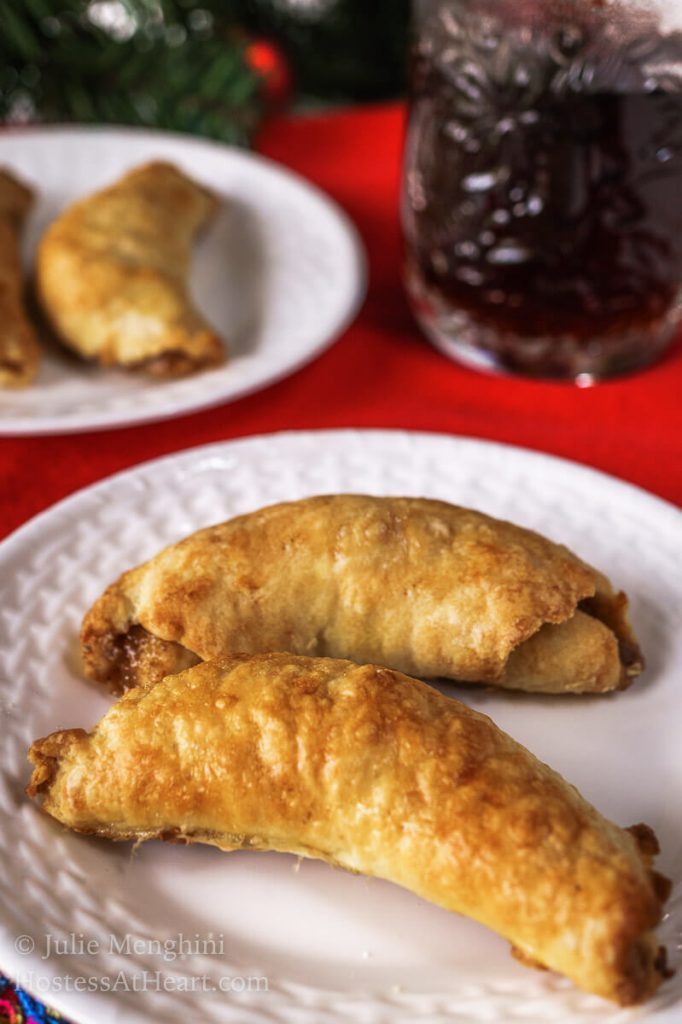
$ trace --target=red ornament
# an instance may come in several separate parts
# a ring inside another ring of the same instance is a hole
[[[262,80],[262,90],[271,110],[279,110],[288,105],[293,93],[293,76],[290,64],[281,49],[275,44],[268,40],[255,40],[246,47],[246,63]]]

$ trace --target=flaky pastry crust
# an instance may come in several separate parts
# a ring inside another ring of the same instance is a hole
[[[496,727],[490,719],[426,685],[388,669],[335,660],[270,654],[219,659],[127,692],[89,734],[80,729],[60,731],[34,743],[29,756],[35,767],[27,793],[41,798],[44,810],[71,829],[117,840],[161,838],[179,842],[205,842],[223,849],[277,850],[318,858],[347,869],[390,880],[447,909],[472,917],[507,937],[521,958],[563,973],[584,989],[624,1004],[641,1001],[657,988],[665,967],[654,933],[669,885],[649,867],[658,844],[646,825],[627,832],[606,820],[557,774]]]
[[[5,169],[0,169],[0,387],[18,388],[27,386],[36,375],[40,362],[40,350],[35,331],[28,317],[26,310],[20,248],[22,230],[33,203],[33,191]]]
[[[38,293],[47,319],[63,342],[84,357],[104,364],[138,369],[158,377],[173,377],[224,362],[225,350],[220,338],[192,304],[187,288],[190,248],[196,233],[216,215],[220,204],[214,195],[170,164],[155,161],[133,170],[111,186],[71,205],[51,224],[40,242],[36,268]]]
[[[277,650],[379,663],[424,678],[448,678],[542,692],[602,692],[624,687],[642,668],[641,656],[627,619],[627,602],[602,575],[564,548],[528,530],[445,502],[416,498],[380,498],[361,495],[330,495],[272,506],[196,533],[116,580],[85,615],[82,631],[82,653],[87,674],[119,691],[216,656]]]

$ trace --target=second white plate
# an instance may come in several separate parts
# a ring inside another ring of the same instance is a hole
[[[359,236],[348,218],[327,196],[291,172],[256,155],[186,136],[135,129],[71,127],[5,131],[0,138],[0,162],[36,188],[37,202],[26,237],[27,265],[46,226],[67,204],[110,183],[133,166],[155,158],[172,161],[224,199],[223,211],[197,244],[192,265],[191,289],[200,309],[227,340],[231,356],[225,366],[179,380],[161,383],[139,375],[94,367],[50,346],[36,381],[28,389],[0,393],[0,434],[62,433],[123,426],[170,417],[241,397],[288,375],[329,346],[356,313],[365,291],[365,262]]]
[[[0,546],[0,816],[0,967],[78,1021],[102,1024],[184,1024],[189,1020],[215,1024],[617,1024],[632,1020],[676,1024],[682,1019],[682,972],[665,984],[651,1004],[626,1012],[580,992],[563,978],[520,967],[501,938],[470,920],[446,912],[389,883],[353,875],[294,857],[148,843],[138,849],[70,834],[46,817],[22,793],[29,774],[26,753],[32,739],[61,727],[90,727],[111,704],[111,697],[83,680],[78,658],[78,628],[84,611],[114,577],[192,530],[270,503],[318,493],[348,491],[440,497],[519,522],[568,545],[609,574],[632,598],[634,620],[648,660],[646,674],[624,693],[598,698],[544,697],[459,688],[447,689],[488,714],[504,729],[571,780],[600,810],[623,826],[644,820],[654,828],[663,846],[659,867],[677,883],[661,933],[676,966],[682,943],[682,743],[682,638],[678,625],[682,598],[682,518],[673,508],[625,484],[570,463],[499,445],[430,435],[344,431],[278,435],[214,445],[152,462],[83,491],[38,517]],[[85,978],[86,991],[74,990],[74,978]],[[167,958],[153,943],[167,942]]]

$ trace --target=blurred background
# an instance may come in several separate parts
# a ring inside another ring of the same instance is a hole
[[[247,145],[263,119],[276,112],[350,101],[373,101],[398,95],[404,90],[409,0],[60,0],[2,0],[0,7],[0,119],[14,123],[68,121],[143,125],[199,134],[229,142]]]

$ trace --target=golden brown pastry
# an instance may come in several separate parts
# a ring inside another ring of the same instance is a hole
[[[45,314],[62,341],[84,357],[101,363],[142,370],[159,377],[175,376],[222,363],[226,355],[221,339],[193,306],[186,287],[191,243],[198,230],[214,217],[219,207],[219,199],[168,163],[152,162],[128,173],[114,185],[73,204],[52,223],[41,240],[37,261],[37,286]]]
[[[24,300],[24,284],[21,265],[20,244],[21,232],[33,202],[33,191],[4,169],[0,169],[0,386],[13,388],[27,386],[35,376],[40,363],[40,351],[35,332],[27,316]]]
[[[120,690],[217,656],[277,650],[379,663],[424,678],[448,678],[542,692],[601,692],[624,687],[641,669],[641,656],[627,619],[627,602],[603,576],[562,547],[520,527],[436,500],[339,495],[324,496],[273,506],[196,533],[116,580],[87,613],[82,627],[82,651],[87,675]]]
[[[277,850],[322,859],[337,866],[390,880],[445,908],[474,918],[508,938],[521,958],[563,973],[581,987],[625,1005],[643,1000],[657,988],[665,969],[654,932],[668,891],[668,882],[649,868],[658,844],[646,825],[625,831],[603,818],[574,788],[478,712],[392,670],[337,660],[271,654],[219,659],[127,692],[89,734],[80,729],[56,732],[34,743],[29,756],[35,767],[27,793],[41,796],[44,810],[71,829],[119,840],[160,838],[178,842],[205,842],[223,849]]]

